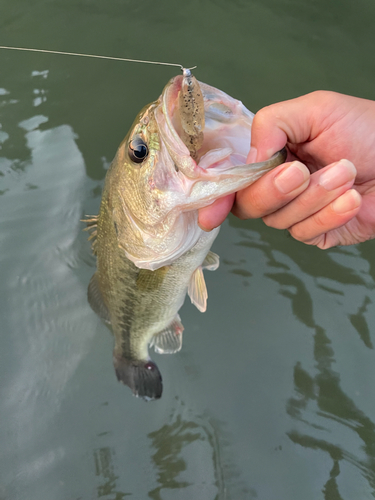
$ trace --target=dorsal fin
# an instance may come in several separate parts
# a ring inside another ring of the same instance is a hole
[[[87,227],[82,230],[87,231],[91,231],[90,236],[89,234],[88,240],[91,241],[91,245],[92,249],[94,255],[96,255],[97,229],[98,216],[91,215],[87,215],[86,214],[85,219],[81,219],[81,222],[85,222]]]

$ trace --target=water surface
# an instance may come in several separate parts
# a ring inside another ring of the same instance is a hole
[[[175,356],[153,356],[164,375],[163,399],[149,404],[132,397],[130,391],[116,381],[112,363],[112,337],[87,304],[86,288],[96,265],[79,219],[98,210],[104,176],[118,146],[140,108],[157,97],[175,69],[36,54],[0,51],[0,264],[1,268],[0,403],[0,496],[1,500],[78,499],[246,499],[365,500],[375,497],[374,299],[375,267],[375,242],[323,252],[296,242],[285,233],[268,228],[260,221],[240,221],[231,216],[225,223],[213,249],[222,257],[219,270],[206,276],[209,294],[208,311],[202,315],[187,301],[180,314],[185,328],[183,350]],[[3,0],[0,15],[1,44],[171,61],[198,67],[194,75],[242,100],[252,110],[317,89],[328,89],[375,99],[373,58],[375,5],[368,0],[303,2],[266,0],[261,2],[207,0],[186,2],[42,0],[32,2]]]

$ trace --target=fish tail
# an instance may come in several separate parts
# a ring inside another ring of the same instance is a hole
[[[134,360],[123,357],[114,356],[114,365],[117,378],[122,383],[129,386],[135,396],[140,397],[147,401],[161,398],[162,393],[162,378],[159,370],[156,364],[150,360]]]

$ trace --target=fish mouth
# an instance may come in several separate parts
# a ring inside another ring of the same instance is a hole
[[[160,132],[170,154],[181,171],[189,178],[205,178],[220,175],[239,165],[244,165],[250,148],[251,128],[254,115],[239,101],[217,89],[201,82],[196,82],[203,96],[204,110],[204,117],[203,140],[198,150],[192,155],[187,146],[182,122],[180,101],[179,96],[182,91],[183,76],[177,76],[171,80],[164,90],[161,98],[162,102],[162,112],[157,117]]]
[[[274,155],[271,159],[261,163],[247,164],[246,160],[250,149],[251,135],[251,129],[254,115],[238,100],[219,90],[204,83],[196,81],[203,96],[204,116],[203,141],[193,157],[187,146],[182,123],[180,101],[179,96],[183,86],[183,76],[177,76],[170,81],[165,88],[161,97],[162,107],[156,115],[161,136],[175,164],[185,177],[193,182],[201,181],[214,182],[230,179],[236,182],[226,186],[225,192],[219,193],[221,189],[216,192],[222,196],[245,187],[253,182],[264,173],[285,161],[287,152],[283,150]]]

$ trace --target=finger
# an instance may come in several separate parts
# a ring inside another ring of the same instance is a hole
[[[231,209],[235,198],[235,194],[234,193],[219,199],[209,206],[203,208],[199,210],[198,215],[198,224],[204,231],[209,231],[218,226],[224,221]]]
[[[340,160],[311,175],[309,187],[286,206],[275,212],[263,218],[264,222],[269,226],[279,229],[286,229],[309,217],[313,214],[319,211],[352,187],[357,173],[354,165],[349,160]]]
[[[334,241],[327,242],[327,235],[332,231],[344,225],[356,216],[360,208],[362,200],[360,194],[354,189],[350,189],[334,201],[324,208],[303,221],[296,224],[289,229],[290,234],[296,239],[305,243],[319,246],[321,248],[327,248],[334,245],[342,243],[339,238]]]
[[[295,162],[283,164],[266,174],[249,187],[236,193],[236,197],[232,212],[238,217],[242,219],[263,217],[279,209],[284,206],[306,189],[309,184],[310,177],[310,173],[306,166],[296,160]]]

